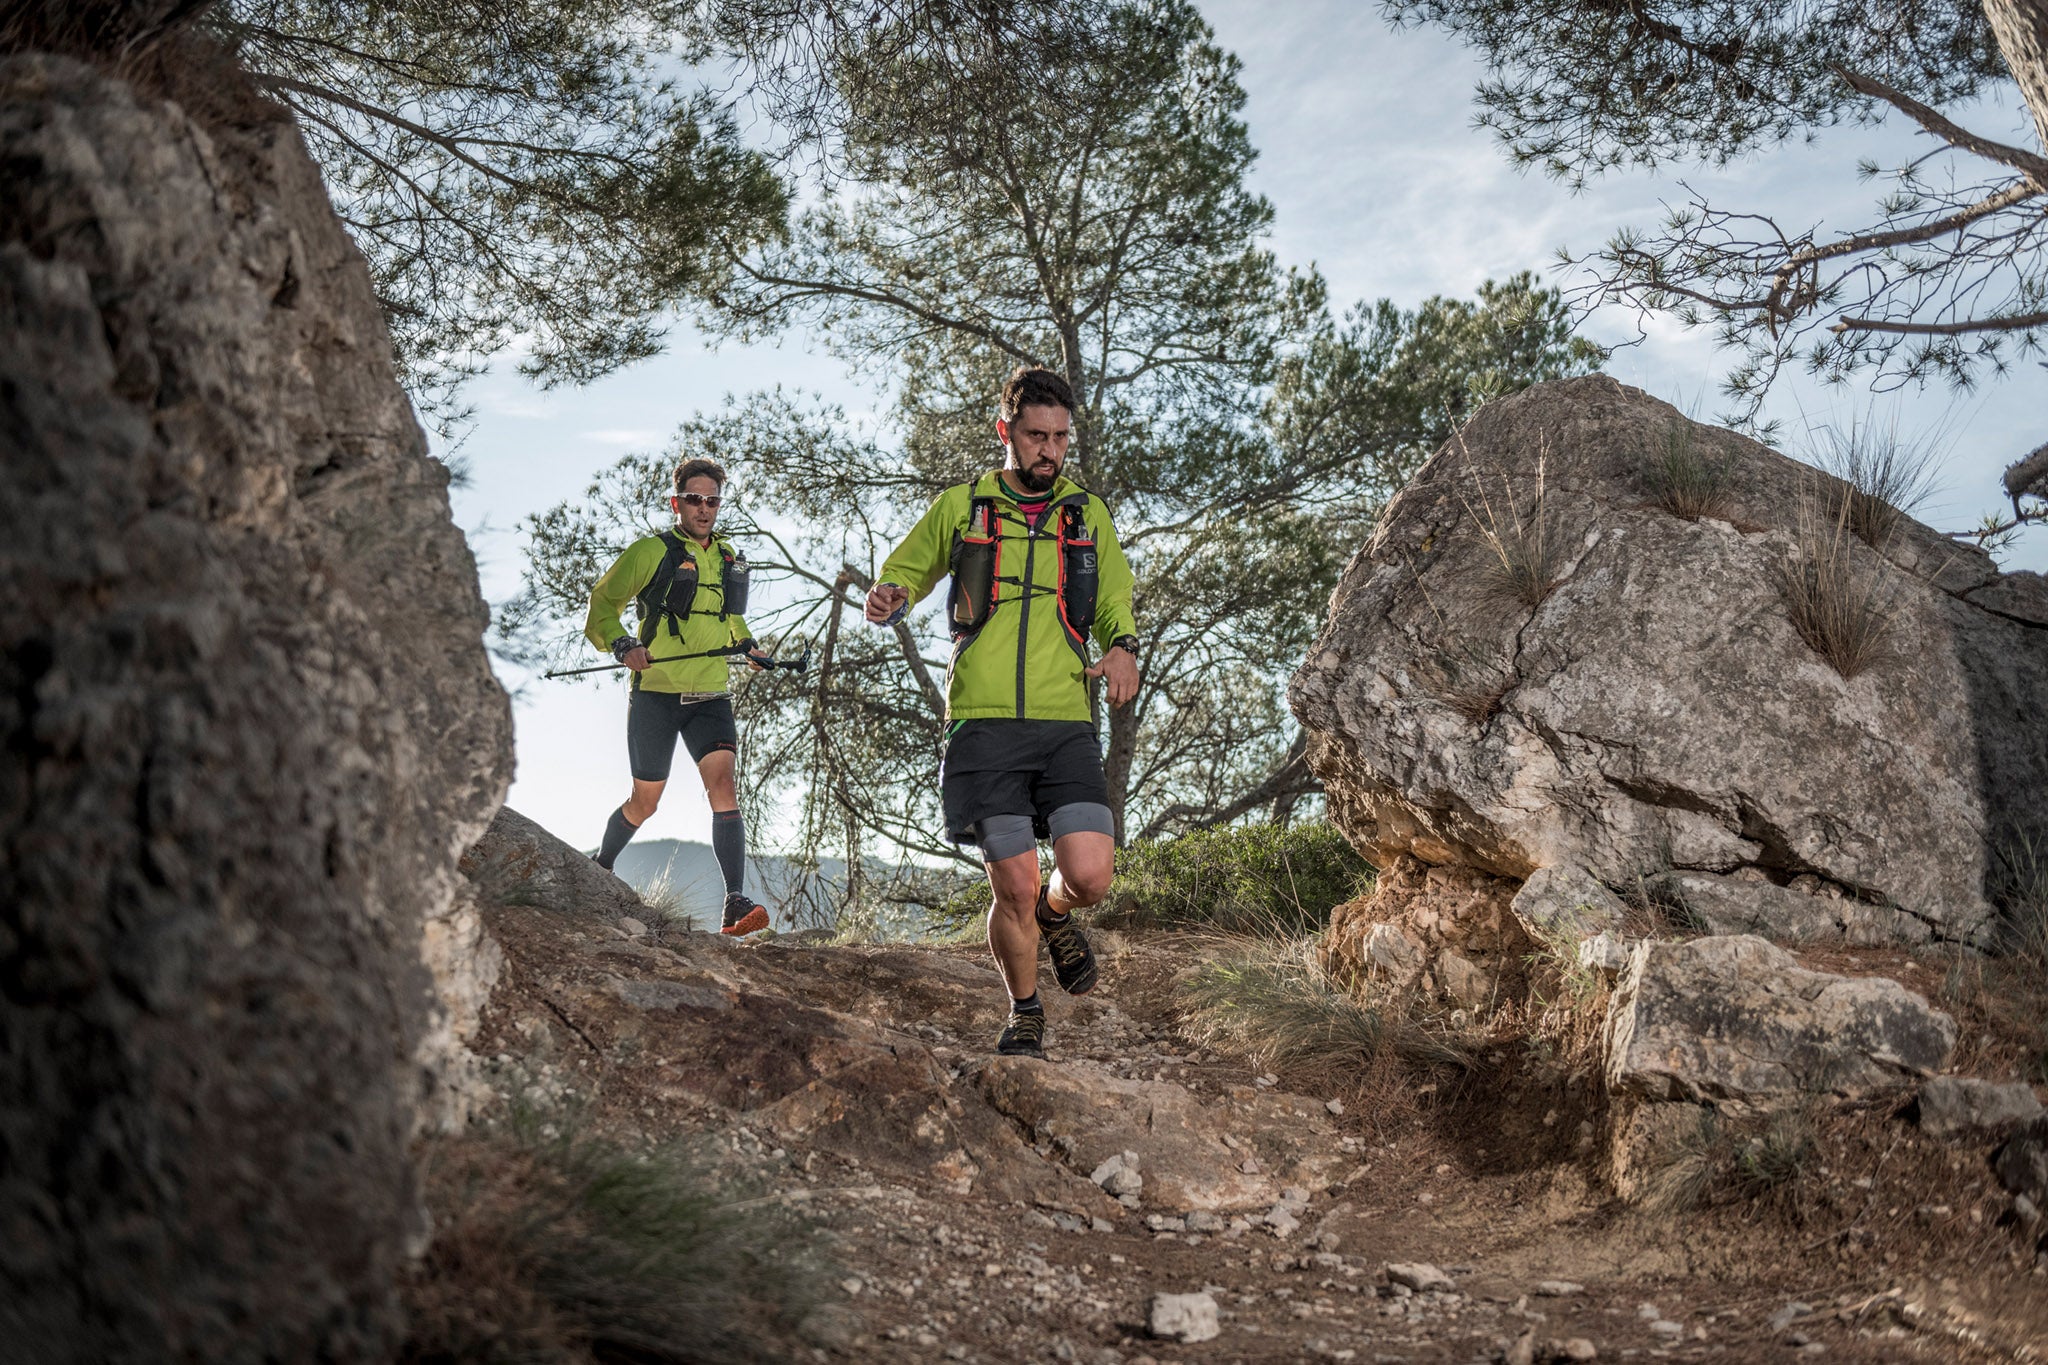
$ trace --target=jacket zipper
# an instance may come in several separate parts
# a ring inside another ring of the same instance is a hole
[[[1019,634],[1016,670],[1016,719],[1026,719],[1026,670],[1030,605],[1034,592],[1033,564],[1035,556],[1036,530],[1026,522],[1026,559],[1022,576],[1023,586],[1020,596]]]

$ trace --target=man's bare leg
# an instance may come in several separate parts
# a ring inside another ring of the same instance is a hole
[[[1006,858],[985,863],[993,896],[987,924],[989,946],[1013,1000],[1028,1000],[1035,995],[1040,933],[1034,916],[1040,881],[1039,857],[1035,849]]]

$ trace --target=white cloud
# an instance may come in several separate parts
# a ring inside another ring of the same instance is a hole
[[[577,439],[598,445],[616,448],[653,446],[661,441],[661,433],[652,429],[638,428],[589,430],[578,433]]]

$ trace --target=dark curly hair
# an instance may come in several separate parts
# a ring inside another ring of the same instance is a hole
[[[1000,400],[1000,414],[1004,421],[1014,421],[1021,410],[1028,406],[1060,406],[1073,414],[1076,406],[1072,391],[1067,382],[1055,372],[1041,367],[1020,366],[1010,377],[1003,387]]]
[[[715,461],[701,457],[692,457],[682,462],[674,473],[674,492],[680,496],[688,479],[706,475],[713,479],[722,491],[727,479],[725,469]]]

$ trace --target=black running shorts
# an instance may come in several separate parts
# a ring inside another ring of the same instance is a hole
[[[1075,803],[1108,804],[1109,797],[1095,728],[1086,721],[975,719],[960,722],[949,731],[941,769],[941,794],[947,838],[956,843],[977,843],[977,823],[990,816],[1008,814],[1032,817],[1038,839],[1050,837],[1046,822],[1053,810]]]
[[[627,737],[631,775],[639,781],[665,782],[670,774],[676,742],[680,735],[693,762],[699,762],[711,752],[737,749],[736,723],[729,695],[686,701],[677,694],[638,689],[630,694]]]

